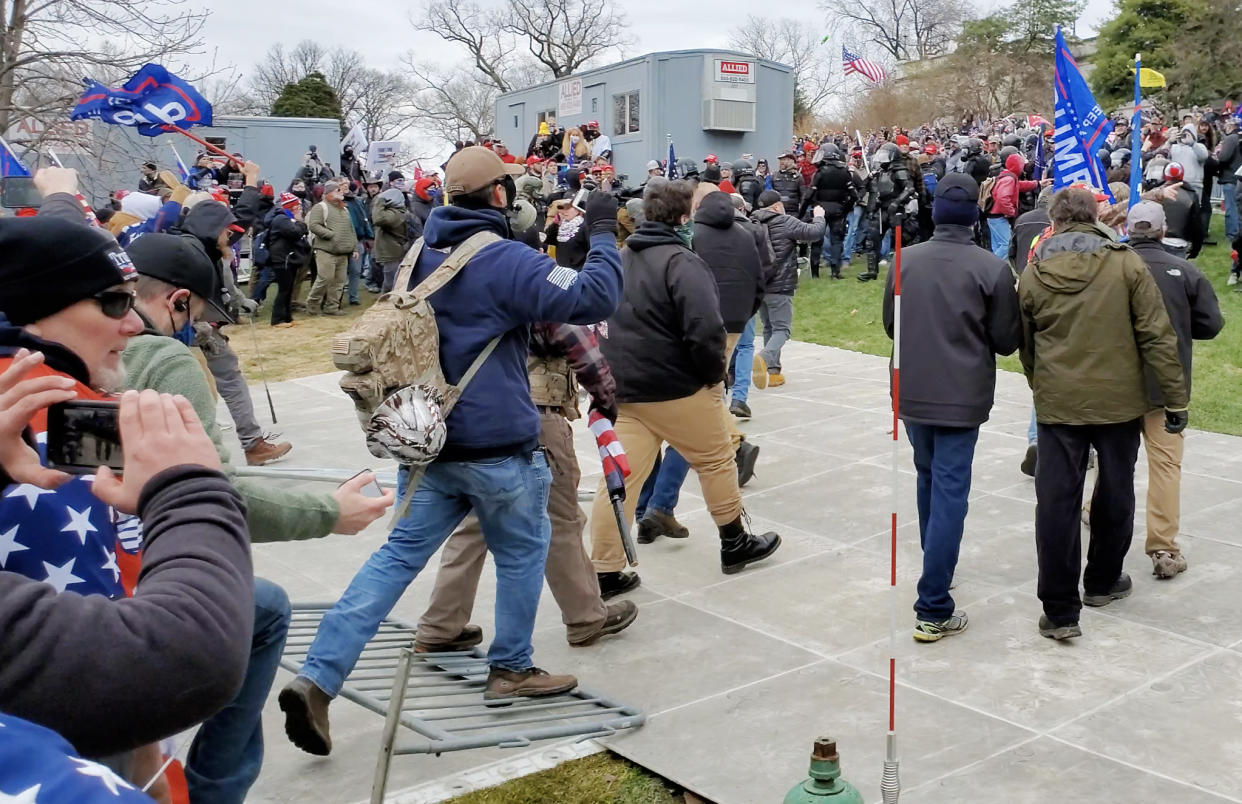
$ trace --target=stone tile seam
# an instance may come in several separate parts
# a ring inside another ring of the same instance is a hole
[[[1234,797],[1205,788],[1185,780],[1109,755],[1078,744],[1067,739],[1050,734],[1046,734],[1047,738],[1080,751],[1159,778],[1184,787],[1188,787],[1218,798],[1222,801],[1234,802],[1236,804],[1242,804],[1242,798]]]

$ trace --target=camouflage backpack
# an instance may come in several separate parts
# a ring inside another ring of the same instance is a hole
[[[437,269],[412,290],[405,290],[425,241],[418,239],[401,262],[392,291],[381,296],[348,330],[332,339],[333,365],[348,372],[340,379],[340,387],[352,399],[366,438],[368,450],[378,458],[391,458],[408,465],[425,466],[435,459],[443,445],[446,432],[445,421],[462,392],[499,341],[499,336],[490,342],[455,386],[446,381],[439,362],[439,337],[434,311],[427,299],[451,280],[480,249],[502,238],[491,232],[478,232],[454,248]]]

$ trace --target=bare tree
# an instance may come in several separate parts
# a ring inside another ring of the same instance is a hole
[[[402,60],[413,82],[414,90],[411,102],[421,126],[431,134],[447,142],[465,138],[477,141],[491,133],[494,125],[494,102],[500,91],[496,86],[484,80],[473,70],[463,65],[453,68],[445,68],[417,63],[411,53]]]
[[[460,45],[466,52],[473,63],[472,67],[487,82],[501,92],[508,92],[511,88],[504,74],[504,65],[517,46],[505,33],[496,13],[485,11],[475,2],[455,2],[451,0],[429,0],[420,18],[411,14],[411,23],[415,29],[436,34],[446,41]]]
[[[618,51],[629,43],[626,17],[618,9],[620,4],[588,2],[584,0],[508,0],[508,14],[503,16],[502,29],[525,43],[531,55],[556,78],[566,77],[583,65],[611,51]]]
[[[376,71],[367,67],[363,55],[358,51],[345,48],[328,49],[314,40],[303,40],[288,51],[280,42],[272,46],[254,69],[250,77],[249,105],[265,113],[270,112],[271,106],[280,95],[286,84],[295,83],[316,72],[321,73],[340,99],[343,114],[346,119],[357,117],[363,105],[373,104],[373,99],[364,102],[364,95],[374,95],[377,83]]]
[[[202,27],[209,12],[190,9],[185,0],[0,0],[0,131],[6,130],[15,117],[47,113],[49,109],[61,113],[80,94],[82,76],[100,79],[129,75],[147,61],[158,61],[175,70],[184,67],[177,62],[180,56],[202,53]],[[21,85],[39,85],[40,93],[18,92]]]
[[[820,43],[816,32],[800,20],[789,18],[771,19],[749,15],[744,24],[730,32],[729,44],[732,48],[766,59],[786,64],[793,68],[795,83],[795,117],[822,114],[829,99],[840,94],[844,85],[843,76],[833,70],[837,60]]]
[[[417,119],[415,115],[410,113],[410,99],[414,92],[414,85],[407,77],[395,71],[389,72],[368,68],[359,72],[353,87],[355,94],[353,112],[364,125],[368,140],[390,140],[402,135],[414,125]]]
[[[962,22],[972,15],[968,0],[877,0],[867,3],[859,3],[854,0],[821,0],[820,6],[834,22],[832,30],[857,42],[875,45],[894,61],[921,59],[943,54],[949,50]]]

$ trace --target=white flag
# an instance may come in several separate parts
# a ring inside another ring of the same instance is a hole
[[[342,151],[348,146],[352,146],[353,150],[356,155],[362,155],[367,151],[369,143],[363,129],[362,123],[360,122],[353,126],[341,142],[341,147]]]

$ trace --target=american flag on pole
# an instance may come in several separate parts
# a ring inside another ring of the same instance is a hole
[[[882,66],[872,61],[862,58],[851,53],[842,45],[843,72],[846,76],[855,73],[864,76],[873,82],[879,83],[885,79],[886,73]]]

